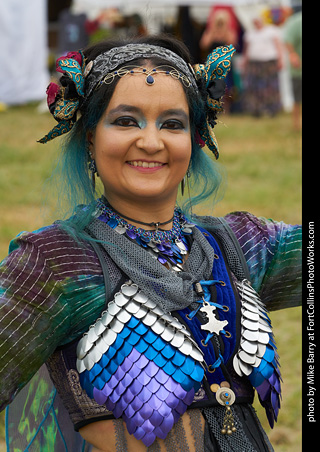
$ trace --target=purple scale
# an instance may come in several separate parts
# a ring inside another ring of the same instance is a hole
[[[134,231],[127,229],[125,233],[126,233],[127,236],[133,240],[136,239],[137,235]]]
[[[161,429],[167,433],[171,430],[174,424],[174,417],[171,412],[169,415],[165,417],[161,425],[160,426]]]
[[[120,396],[124,393],[127,387],[124,385],[122,381],[120,381],[114,390],[114,392]]]
[[[154,363],[151,360],[145,369],[144,369],[147,374],[151,377],[154,377],[157,373],[159,371],[159,367]]]
[[[166,398],[165,402],[169,407],[173,409],[174,407],[175,409],[179,402],[179,400],[173,393],[169,393],[168,397]]]
[[[157,397],[155,393],[149,400],[148,403],[151,407],[152,408],[157,411],[161,406],[164,402]]]
[[[140,357],[136,363],[136,367],[137,366],[141,369],[142,369],[148,365],[149,361],[144,355],[140,355]]]
[[[186,412],[187,406],[181,399],[179,402],[179,403],[175,409],[179,414],[180,412],[180,415],[184,414],[185,410]]]
[[[100,405],[104,405],[108,397],[101,391],[95,388],[93,388],[93,392],[94,400]]]
[[[172,412],[174,419],[175,424],[176,423],[176,421],[177,423],[180,418],[180,414],[174,409],[173,408]]]
[[[135,423],[132,418],[127,417],[124,413],[123,416],[122,416],[126,424],[127,429],[129,433],[130,434],[134,434],[136,432],[137,428],[136,424]]]
[[[120,367],[121,371],[125,373],[128,373],[134,365],[134,364],[130,359],[126,358],[123,362],[121,366]]]
[[[128,405],[125,403],[123,398],[121,398],[116,404],[114,409],[113,411],[113,415],[117,418],[121,417],[125,409],[126,409]]]
[[[133,380],[133,377],[128,373],[126,373],[121,381],[122,381],[123,384],[126,389],[132,382]]]
[[[144,386],[145,386],[150,382],[151,378],[144,370],[137,376],[137,380]]]
[[[193,401],[195,393],[195,391],[193,387],[190,391],[188,391],[186,395],[182,400],[185,404],[189,406]]]
[[[170,377],[170,376],[165,373],[162,369],[159,369],[159,371],[155,376],[156,380],[161,384],[165,384]]]
[[[132,403],[132,402],[135,398],[135,395],[131,392],[130,388],[127,388],[126,392],[124,393],[123,397],[127,404]]]
[[[115,403],[114,403],[108,398],[106,402],[105,403],[106,406],[109,411],[113,411],[115,407]]]
[[[108,222],[109,218],[107,217],[103,214],[99,216],[98,219],[99,220],[106,223]]]
[[[154,430],[155,435],[160,438],[163,439],[165,439],[168,433],[169,432],[167,432],[163,429],[161,428],[161,424],[160,426],[156,427]]]
[[[159,390],[156,393],[157,396],[160,400],[165,401],[169,394],[169,392],[164,386],[160,386]]]
[[[158,256],[158,260],[161,264],[165,264],[167,261],[168,260],[161,256]]]
[[[134,379],[141,373],[141,369],[135,364],[134,364],[129,371],[130,376]]]
[[[110,397],[108,396],[112,393],[113,389],[114,388],[111,388],[108,384],[107,382],[102,390],[103,393],[106,397]]]
[[[171,412],[172,411],[170,407],[168,407],[165,402],[164,402],[159,408],[158,410],[159,414],[163,416],[164,417],[168,417]]]
[[[144,403],[148,402],[148,401],[151,397],[152,396],[152,392],[151,392],[145,387],[144,386],[140,392],[139,392],[138,396]]]
[[[264,401],[269,397],[271,389],[271,387],[268,380],[264,380],[264,382],[256,388],[259,395],[262,400]]]
[[[164,248],[164,252],[169,254],[173,254],[172,248],[170,244],[166,243],[163,244]]]
[[[141,427],[143,428],[146,433],[146,434],[152,432],[153,432],[154,428],[154,426],[150,421],[149,419],[146,419],[144,423],[143,423]],[[151,414],[150,415],[151,417]]]
[[[117,394],[114,390],[109,396],[109,401],[110,399],[112,403],[118,403],[119,400],[121,396],[121,394]]]
[[[159,390],[160,386],[160,383],[155,380],[156,379],[151,379],[149,383],[146,386],[148,390],[154,394],[155,393]]]
[[[145,433],[142,427],[138,426],[140,427],[137,427],[134,433],[135,438],[139,440],[142,440],[144,438],[145,434]]]
[[[161,416],[157,410],[154,410],[152,415],[150,417],[150,419],[149,419],[153,426],[156,427],[160,425],[163,421],[163,416]]]
[[[277,417],[280,405],[279,400],[278,394],[274,391],[272,391],[271,394],[271,400],[272,406],[275,412],[275,417]]]
[[[131,418],[135,414],[137,410],[134,409],[132,405],[133,404],[129,404],[125,410],[124,413],[128,418]]]
[[[139,359],[141,355],[140,354],[134,347],[131,352],[128,356],[128,359],[134,363]]]
[[[165,386],[167,390],[171,392],[175,392],[176,388],[177,388],[178,384],[176,381],[171,378],[169,378],[166,383]]]
[[[130,390],[134,396],[135,396],[140,393],[143,387],[143,386],[139,381],[135,380],[134,380],[130,387]]]
[[[141,426],[145,421],[145,419],[141,416],[140,412],[138,412],[131,418],[132,420],[136,425],[137,426]]]
[[[117,385],[119,381],[113,374],[112,376],[108,382],[108,383],[111,388],[115,388]]]
[[[142,440],[146,447],[148,447],[152,445],[156,438],[156,436],[154,432],[148,432],[143,438],[143,440]]]
[[[143,406],[143,402],[137,397],[134,397],[134,398],[131,403],[132,408],[136,411],[141,410],[139,409]]]
[[[187,393],[187,391],[186,391],[182,388],[180,384],[178,384],[176,388],[174,394],[175,392],[176,397],[181,400],[182,400],[186,397]]]
[[[152,415],[154,410],[151,407],[148,403],[145,403],[141,409],[139,411],[140,415],[145,419],[149,419],[151,415]]]

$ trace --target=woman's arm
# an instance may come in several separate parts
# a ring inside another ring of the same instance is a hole
[[[105,304],[105,290],[100,266],[93,250],[89,247],[82,247],[55,226],[47,228],[43,233],[23,233],[11,243],[11,252],[0,266],[0,411],[12,401],[16,393],[24,386],[58,346],[73,340],[85,331],[101,312]]]

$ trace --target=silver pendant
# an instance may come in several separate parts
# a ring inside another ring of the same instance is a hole
[[[201,325],[201,329],[208,331],[212,333],[220,334],[218,333],[223,330],[226,325],[228,324],[228,320],[219,321],[216,317],[213,311],[216,310],[216,307],[212,305],[211,306],[209,302],[205,301],[204,300],[203,305],[200,309],[200,311],[205,313],[208,319],[208,323]]]

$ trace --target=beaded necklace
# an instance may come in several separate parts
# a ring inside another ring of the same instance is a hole
[[[174,212],[172,229],[168,230],[163,230],[159,228],[155,230],[146,230],[128,223],[125,219],[118,215],[107,202],[106,198],[100,198],[97,205],[99,212],[98,219],[104,222],[118,233],[123,234],[132,241],[143,247],[156,259],[162,264],[173,270],[178,272],[182,270],[181,266],[183,262],[183,257],[189,252],[189,245],[186,236],[191,235],[194,224],[189,223],[181,211],[176,208]]]

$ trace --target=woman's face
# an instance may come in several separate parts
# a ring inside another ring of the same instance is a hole
[[[155,83],[151,86],[147,85],[143,74],[129,74],[120,79],[109,104],[94,132],[88,134],[90,149],[96,162],[98,172],[105,189],[105,195],[111,204],[120,208],[124,200],[135,204],[166,203],[175,204],[179,184],[187,171],[191,155],[191,139],[189,117],[189,109],[185,93],[179,81],[174,79],[169,75],[159,73],[154,76]]]

